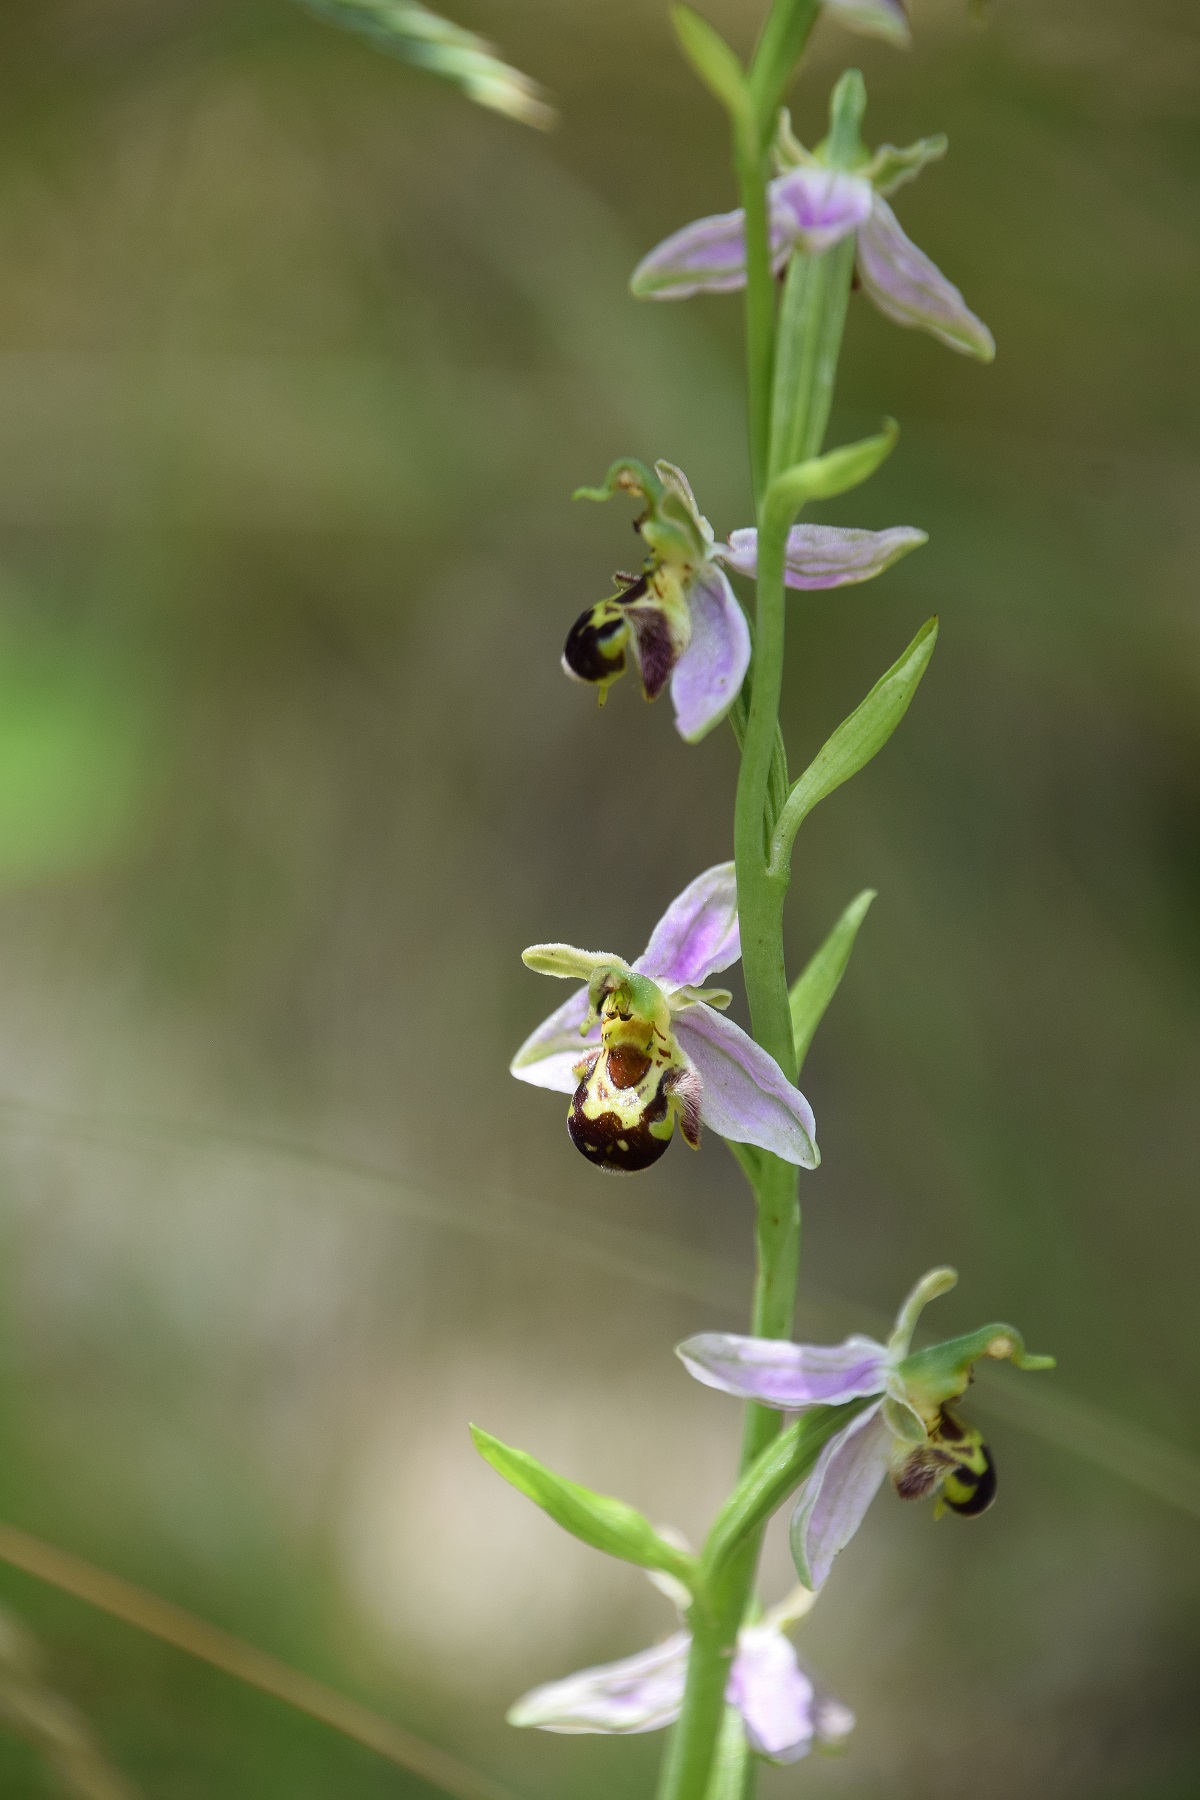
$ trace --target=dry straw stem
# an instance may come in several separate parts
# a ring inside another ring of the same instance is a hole
[[[56,1774],[62,1791],[78,1800],[137,1800],[136,1790],[108,1763],[84,1717],[43,1678],[40,1647],[18,1620],[4,1609],[0,1609],[0,1724],[32,1746]]]
[[[514,1800],[505,1788],[357,1702],[218,1627],[141,1588],[10,1525],[0,1523],[0,1560],[57,1588],[205,1662],[324,1723],[459,1800]]]

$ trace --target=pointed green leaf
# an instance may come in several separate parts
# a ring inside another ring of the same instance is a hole
[[[485,40],[437,15],[415,0],[299,0],[312,13],[364,35],[385,51],[455,82],[474,102],[542,129],[555,123],[555,114],[537,83],[502,61]]]
[[[936,616],[924,625],[899,660],[880,679],[857,709],[837,728],[807,770],[794,783],[775,830],[772,846],[771,867],[776,873],[786,869],[794,837],[802,821],[814,807],[867,764],[888,741],[905,714],[933,653],[938,627]]]
[[[851,902],[791,988],[790,1001],[796,1057],[796,1076],[797,1080],[815,1033],[840,984],[860,927],[876,895],[876,890],[866,889]]]
[[[527,1453],[509,1446],[472,1424],[471,1433],[476,1448],[507,1482],[536,1503],[565,1530],[601,1552],[646,1568],[668,1572],[683,1582],[692,1592],[696,1589],[696,1559],[663,1539],[640,1512],[617,1499],[601,1495],[553,1473]]]
[[[855,487],[870,477],[894,449],[899,435],[899,426],[889,418],[880,434],[787,468],[772,480],[766,496],[765,509],[768,528],[786,532],[800,509],[810,502],[834,497]]]
[[[708,22],[686,5],[677,5],[671,8],[671,18],[684,54],[699,77],[720,102],[740,128],[753,130],[754,122],[753,106],[745,72],[735,52]]]

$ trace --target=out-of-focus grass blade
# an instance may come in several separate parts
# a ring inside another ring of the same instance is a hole
[[[0,1114],[7,1114],[10,1126],[54,1139],[127,1150],[147,1141],[202,1152],[222,1144],[243,1154],[287,1159],[300,1166],[323,1169],[386,1194],[404,1215],[435,1229],[553,1247],[582,1265],[651,1290],[687,1296],[738,1319],[744,1308],[750,1273],[717,1256],[656,1234],[596,1218],[568,1224],[557,1207],[525,1199],[488,1206],[460,1200],[358,1157],[238,1130],[144,1116],[83,1114],[0,1094]],[[1200,1521],[1200,1459],[1099,1406],[1062,1390],[1009,1379],[1000,1371],[983,1370],[977,1394],[981,1405],[1058,1450],[1066,1450]],[[821,1318],[829,1334],[856,1328],[887,1337],[892,1320],[842,1296],[806,1288],[800,1299],[810,1318]],[[4,1548],[8,1528],[0,1527],[0,1560],[11,1560]]]
[[[544,130],[553,124],[556,116],[542,89],[527,76],[503,62],[485,39],[448,21],[414,0],[299,0],[311,13],[366,36],[384,50],[457,84],[474,102]]]
[[[19,1620],[6,1609],[0,1609],[0,1725],[33,1746],[56,1777],[59,1790],[75,1800],[136,1800],[135,1790],[107,1761],[86,1720],[44,1677],[40,1647]]]
[[[0,1560],[308,1714],[458,1800],[514,1800],[509,1790],[358,1702],[165,1599],[11,1525],[0,1523]],[[111,1787],[105,1800],[118,1800],[118,1790]],[[88,1800],[100,1800],[99,1790],[93,1788]],[[128,1789],[120,1789],[121,1800],[126,1800]]]

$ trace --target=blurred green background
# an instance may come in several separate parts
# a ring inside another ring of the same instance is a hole
[[[173,1598],[421,1732],[531,1800],[649,1795],[660,1745],[511,1732],[502,1711],[525,1686],[648,1643],[671,1619],[642,1577],[569,1541],[472,1457],[467,1418],[698,1537],[731,1475],[738,1408],[688,1381],[670,1352],[680,1335],[745,1319],[750,1213],[738,1170],[715,1140],[628,1184],[602,1182],[569,1147],[560,1100],[511,1083],[506,1057],[554,998],[518,961],[522,944],[553,936],[636,954],[666,900],[729,847],[734,755],[725,732],[689,752],[626,681],[603,713],[556,666],[564,630],[633,552],[626,507],[572,508],[568,495],[622,453],[679,460],[720,532],[747,522],[736,301],[637,306],[624,290],[632,263],[670,228],[733,203],[722,120],[671,49],[664,7],[649,0],[466,0],[450,9],[555,91],[563,124],[551,138],[523,130],[277,0],[47,0],[0,14],[0,1515]],[[811,143],[841,67],[864,67],[871,142],[948,131],[952,155],[900,196],[900,218],[996,331],[998,360],[986,370],[853,304],[833,438],[899,417],[901,448],[877,478],[825,517],[927,528],[931,544],[871,587],[792,599],[786,730],[798,766],[935,609],[944,621],[935,665],[897,741],[802,832],[788,929],[796,968],[858,888],[881,890],[806,1073],[826,1160],[807,1180],[803,1328],[820,1337],[873,1326],[931,1262],[963,1269],[938,1328],[1009,1316],[1061,1363],[1055,1377],[978,1389],[1001,1474],[1001,1504],[974,1527],[880,1499],[802,1634],[802,1650],[861,1719],[847,1755],[767,1776],[764,1792],[869,1800],[1181,1800],[1200,1791],[1196,1695],[1200,1521],[1144,1488],[1185,1490],[1169,1451],[1197,1454],[1198,1078],[1200,383],[1200,23],[1189,0],[995,0],[982,30],[955,0],[916,0],[909,56],[821,23],[793,112]],[[426,1796],[423,1784],[299,1714],[4,1568],[0,1597],[39,1637],[50,1683],[80,1709],[135,1792],[158,1800]],[[0,1736],[0,1792],[23,1799],[62,1791],[26,1743]],[[759,7],[707,0],[705,12],[745,49]],[[790,1574],[773,1544],[768,1598]]]

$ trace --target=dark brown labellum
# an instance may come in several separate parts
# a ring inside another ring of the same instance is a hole
[[[610,1080],[615,1086],[623,1088],[633,1087],[643,1080],[651,1066],[651,1059],[641,1051],[630,1045],[622,1045],[614,1048],[607,1053],[607,1072]]]
[[[607,1172],[622,1174],[639,1172],[653,1165],[667,1150],[671,1135],[655,1135],[650,1128],[654,1124],[662,1125],[668,1114],[668,1101],[662,1087],[634,1124],[612,1111],[588,1118],[583,1109],[587,1083],[581,1083],[574,1096],[568,1118],[568,1130],[575,1147],[594,1165]]]

